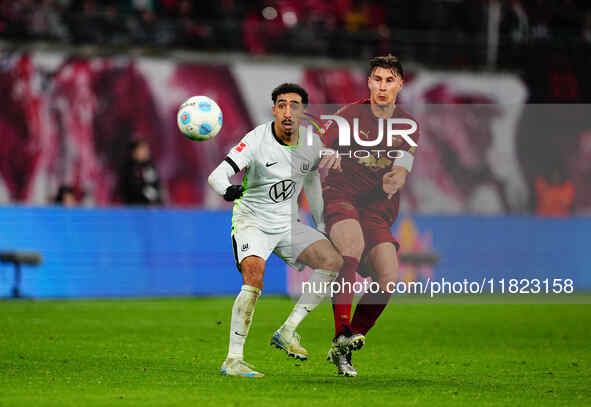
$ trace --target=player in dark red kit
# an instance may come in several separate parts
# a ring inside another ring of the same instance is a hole
[[[354,282],[356,271],[363,275],[362,270],[371,270],[371,277],[380,285],[380,293],[365,293],[360,300],[351,321],[353,294],[351,290],[343,290],[332,298],[335,326],[335,336],[327,358],[337,365],[339,374],[356,377],[357,373],[351,364],[351,351],[360,349],[365,344],[365,337],[389,301],[388,284],[396,282],[398,266],[397,253],[398,244],[392,235],[391,228],[398,215],[401,189],[411,168],[419,135],[418,128],[412,117],[396,104],[396,98],[403,85],[403,68],[396,57],[389,55],[371,59],[368,77],[369,98],[344,106],[335,114],[348,120],[352,134],[354,131],[354,118],[358,118],[358,140],[351,134],[350,145],[339,141],[339,126],[336,119],[328,124],[324,140],[325,145],[338,151],[341,158],[342,172],[329,172],[323,184],[326,229],[332,241],[346,260],[336,281]],[[388,144],[388,127],[394,130],[416,130],[411,134],[395,132]],[[378,139],[382,133],[382,141],[374,146],[368,146],[372,140]],[[389,123],[387,119],[398,119]]]

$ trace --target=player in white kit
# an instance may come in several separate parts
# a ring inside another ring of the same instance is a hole
[[[308,101],[308,95],[304,89],[294,84],[282,84],[272,92],[274,120],[263,124],[248,133],[211,174],[208,180],[212,188],[226,200],[235,202],[232,223],[232,241],[236,263],[242,275],[244,283],[233,305],[228,356],[220,368],[223,375],[254,377],[263,377],[262,373],[256,371],[243,361],[243,347],[251,324],[256,302],[262,290],[265,263],[270,254],[274,253],[290,265],[300,270],[306,265],[314,269],[311,279],[319,288],[335,279],[343,263],[341,256],[323,234],[298,220],[298,198],[303,187],[315,222],[319,229],[323,230],[323,201],[318,167],[340,169],[340,162],[336,154],[327,155],[321,160],[322,143],[315,134],[310,142],[305,131],[301,131],[299,124]],[[305,360],[309,354],[300,344],[299,335],[294,331],[300,322],[324,299],[324,293],[303,293],[286,322],[271,338],[271,344],[285,351],[290,356]],[[231,185],[229,178],[246,167],[242,185]]]

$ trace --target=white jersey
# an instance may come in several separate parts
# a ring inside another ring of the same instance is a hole
[[[289,230],[291,222],[296,221],[298,210],[297,199],[302,189],[304,178],[310,173],[318,169],[322,144],[317,135],[313,135],[309,142],[307,133],[302,127],[299,132],[299,141],[297,145],[289,146],[283,144],[274,136],[273,122],[271,121],[257,127],[245,135],[238,145],[231,150],[227,157],[241,170],[247,168],[243,180],[245,191],[242,197],[235,201],[232,223],[233,229],[238,225],[255,226],[267,233],[281,233]]]

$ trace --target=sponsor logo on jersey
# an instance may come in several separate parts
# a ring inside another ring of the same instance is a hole
[[[270,167],[278,163],[279,162],[275,162],[271,163],[267,162],[265,164],[266,167]]]
[[[269,196],[274,202],[278,203],[286,200],[290,198],[294,195],[296,183],[292,180],[288,179],[287,180],[283,180],[276,183],[276,184],[272,185],[269,191]]]
[[[374,155],[370,155],[362,158],[358,158],[358,163],[367,167],[372,170],[384,169],[392,165],[393,161],[383,156],[378,159],[376,159]]]

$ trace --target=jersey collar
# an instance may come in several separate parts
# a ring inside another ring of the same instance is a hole
[[[272,134],[274,138],[282,147],[287,148],[297,148],[299,145],[301,140],[301,136],[299,133],[299,127],[298,130],[298,143],[294,145],[288,145],[283,142],[276,134],[274,127],[274,120],[273,122],[272,120],[271,125]]]

